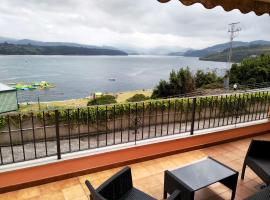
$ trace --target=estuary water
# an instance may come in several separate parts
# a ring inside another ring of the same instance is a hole
[[[141,89],[149,89],[155,87],[161,78],[167,80],[172,69],[176,70],[182,67],[189,67],[194,72],[199,69],[206,71],[210,71],[214,70],[219,74],[223,74],[226,67],[226,63],[218,62],[201,61],[197,58],[192,57],[156,56],[0,56],[0,82],[5,83],[28,83],[42,81],[46,81],[55,85],[57,87],[46,90],[18,91],[18,97],[20,102],[36,101],[39,96],[41,101],[48,101],[72,99],[85,97],[94,92],[114,92],[127,91]]]

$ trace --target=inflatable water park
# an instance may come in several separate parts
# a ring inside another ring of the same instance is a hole
[[[40,82],[36,82],[28,84],[24,83],[18,83],[10,84],[14,89],[19,90],[34,90],[38,89],[42,90],[43,89],[48,89],[56,87],[53,84],[49,83],[46,81],[42,81]]]

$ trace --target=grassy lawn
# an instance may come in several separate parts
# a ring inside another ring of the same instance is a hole
[[[44,110],[60,108],[59,109],[69,108],[73,108],[86,106],[89,99],[85,98],[83,99],[78,99],[62,101],[48,102],[41,102],[40,105],[40,109],[38,103],[28,104],[29,105],[24,104],[20,104],[20,111],[24,112],[33,111]]]
[[[152,90],[150,89],[146,90],[139,90],[131,91],[121,92],[117,93],[117,102],[122,103],[124,102],[129,98],[135,95],[136,94],[143,94],[148,97],[150,97],[152,94]]]
[[[20,104],[20,111],[25,112],[43,110],[55,109],[59,109],[74,108],[87,106],[87,102],[89,101],[89,98],[83,98],[81,99],[77,99],[61,101],[43,102],[40,103],[40,108],[38,104],[39,103],[25,104]],[[143,94],[146,96],[151,96],[152,92],[153,91],[149,89],[147,90],[138,90],[134,91],[120,92],[116,94],[117,98],[116,98],[118,103],[122,103],[126,102],[127,99],[135,95],[136,94]]]

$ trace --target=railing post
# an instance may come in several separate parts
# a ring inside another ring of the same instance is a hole
[[[191,129],[190,134],[193,135],[194,133],[195,118],[196,110],[196,98],[193,98],[192,109],[192,117],[191,121],[192,119],[191,124]]]
[[[135,118],[135,146],[137,144],[137,140],[138,126],[138,104],[136,103]]]
[[[57,150],[57,157],[60,161],[61,157],[61,153],[60,142],[59,125],[59,111],[57,110],[55,110],[55,124],[56,134]]]

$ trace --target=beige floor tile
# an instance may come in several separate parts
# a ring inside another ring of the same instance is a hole
[[[57,192],[51,192],[47,191],[47,194],[42,194],[44,195],[39,196],[38,200],[65,200],[63,193],[59,191]]]
[[[0,195],[0,200],[14,200],[18,199],[18,192],[14,191],[16,192],[12,192],[1,194]]]
[[[72,200],[82,198],[86,196],[86,194],[83,189],[81,185],[79,183],[78,185],[69,187],[62,190],[65,200]]]
[[[18,191],[17,194],[17,198],[19,199],[26,200],[32,198],[41,196],[40,195],[40,188],[38,187],[30,187],[32,188],[23,189]]]

